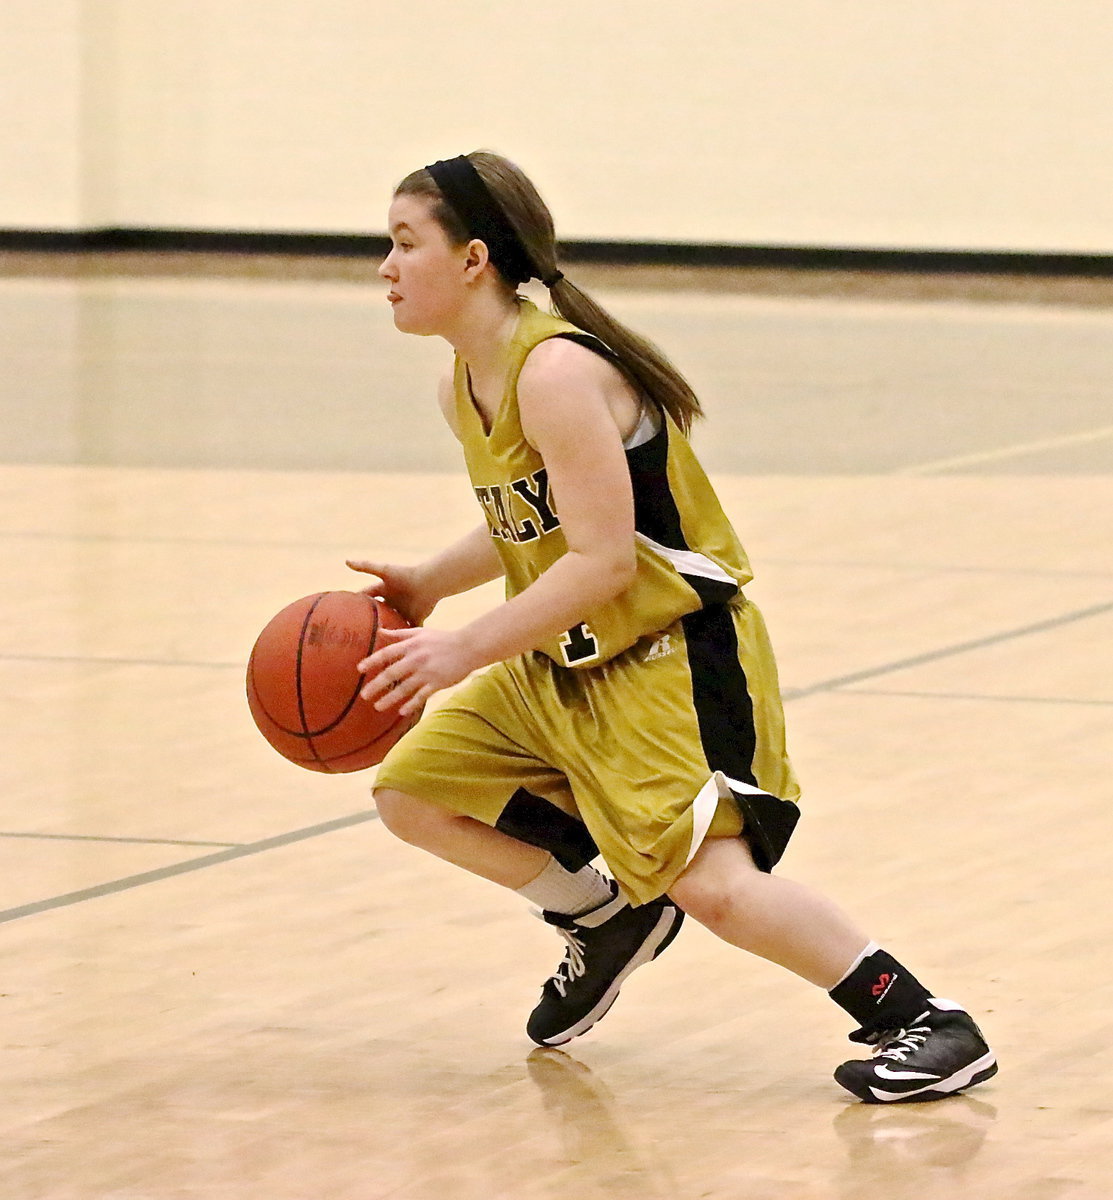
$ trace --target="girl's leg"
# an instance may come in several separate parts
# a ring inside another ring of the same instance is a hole
[[[566,870],[549,852],[511,836],[472,817],[447,810],[440,805],[390,789],[377,789],[374,794],[381,821],[395,836],[442,859],[510,889],[547,911],[572,915],[593,909],[612,899],[614,890],[609,880],[589,865],[574,871]]]
[[[543,986],[541,999],[527,1022],[527,1034],[538,1044],[560,1045],[590,1028],[610,1009],[628,973],[659,955],[675,938],[684,916],[666,896],[632,909],[613,883],[589,865],[575,872],[567,870],[548,852],[518,840],[482,822],[396,790],[375,789],[375,800],[383,823],[394,835],[443,859],[508,888],[541,907],[545,921],[561,930],[567,944],[565,956],[554,975]]]
[[[737,837],[708,839],[669,892],[683,909],[723,939],[781,965],[822,988],[861,1025],[851,1039],[876,1045],[874,1059],[843,1063],[835,1073],[836,1081],[860,1098],[872,1103],[940,1099],[986,1080],[997,1072],[996,1060],[978,1027],[958,1003],[936,998],[897,961],[865,936],[833,903],[797,883],[759,871],[745,842]]]
[[[380,818],[387,829],[398,838],[482,877],[516,891],[526,886],[543,872],[552,860],[548,852],[514,838],[469,816],[454,813],[436,804],[391,789],[375,789],[374,797]]]
[[[826,990],[833,989],[869,940],[834,903],[796,882],[758,870],[746,842],[742,838],[708,838],[691,863],[669,892],[682,909],[724,940],[781,965]]]

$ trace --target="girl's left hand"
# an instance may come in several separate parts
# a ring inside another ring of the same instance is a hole
[[[418,712],[435,692],[459,682],[480,664],[468,654],[458,631],[446,631],[420,627],[393,629],[379,628],[379,638],[386,644],[356,665],[358,670],[370,673],[371,677],[361,689],[361,696],[381,711],[396,707],[402,717]]]

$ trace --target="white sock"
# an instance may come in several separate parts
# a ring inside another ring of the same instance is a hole
[[[516,891],[532,903],[548,911],[571,915],[577,915],[599,906],[612,898],[611,882],[589,865],[573,873],[561,866],[554,857],[549,862],[536,878]]]
[[[838,982],[832,986],[837,987],[852,975],[853,973],[865,959],[880,949],[880,947],[876,941],[871,940],[850,965]]]

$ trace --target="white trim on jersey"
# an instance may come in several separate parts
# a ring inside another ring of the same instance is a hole
[[[685,863],[685,868],[689,865],[705,839],[717,808],[720,797],[720,785],[716,774],[710,777],[694,798],[692,806],[692,830],[690,847]]]
[[[635,532],[635,538],[654,553],[671,563],[680,574],[704,578],[737,586],[739,581],[708,557],[695,551],[675,549],[661,545],[640,532]]]
[[[733,791],[744,794],[771,795],[768,791],[751,784],[731,778],[720,771],[715,774],[721,783]]]
[[[757,795],[771,795],[767,791],[748,783],[731,778],[721,771],[715,771],[693,799],[692,810],[692,832],[690,848],[685,863],[686,867],[690,864],[706,837],[720,800],[726,800],[734,793]]]
[[[638,447],[650,441],[660,430],[663,421],[658,410],[655,405],[645,403],[638,424],[623,444],[624,450],[630,450]]]

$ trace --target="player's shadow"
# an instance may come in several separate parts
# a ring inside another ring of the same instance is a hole
[[[598,1196],[659,1200],[676,1195],[675,1181],[649,1148],[635,1137],[612,1092],[587,1066],[556,1048],[540,1048],[531,1052],[526,1059],[529,1076],[539,1089],[546,1112],[553,1117],[563,1144],[563,1153],[577,1185],[569,1192],[582,1198]]]
[[[996,1107],[983,1101],[963,1095],[928,1103],[874,1105],[862,1103],[848,1105],[837,1114],[832,1125],[847,1154],[844,1195],[858,1197],[872,1185],[883,1186],[887,1200],[911,1200],[911,1196],[922,1197],[928,1180],[935,1187],[953,1184],[957,1195],[968,1192],[964,1182],[998,1116]],[[971,1179],[968,1194],[975,1195],[978,1190]]]

